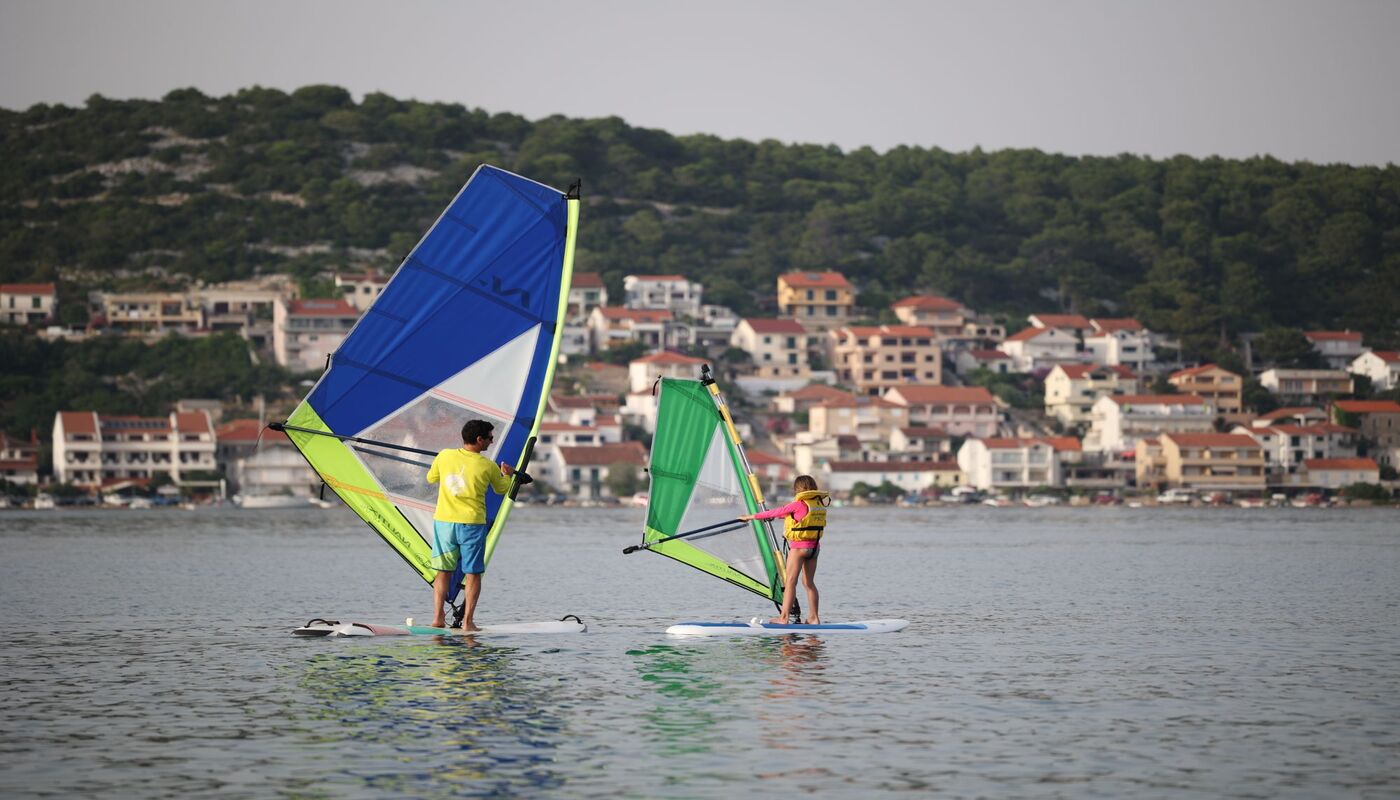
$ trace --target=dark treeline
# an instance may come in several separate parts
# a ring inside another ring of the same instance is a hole
[[[1036,310],[1136,316],[1155,330],[1181,335],[1188,357],[1214,357],[1241,332],[1283,327],[1363,330],[1372,346],[1400,345],[1400,169],[1214,158],[1068,157],[1027,150],[959,153],[902,146],[888,152],[686,136],[629,126],[620,119],[526,118],[371,94],[358,104],[341,88],[314,85],[289,93],[256,87],[216,99],[187,88],[157,101],[117,101],[95,96],[81,109],[45,105],[0,113],[5,158],[0,165],[0,280],[48,280],[79,267],[95,282],[153,265],[208,281],[287,269],[304,277],[354,259],[393,268],[478,163],[492,163],[561,187],[581,176],[587,200],[578,269],[602,272],[615,292],[627,273],[679,272],[705,283],[708,300],[757,314],[771,307],[775,275],[791,269],[837,269],[852,277],[871,316],[914,288],[945,293],[980,311],[1017,317]]]

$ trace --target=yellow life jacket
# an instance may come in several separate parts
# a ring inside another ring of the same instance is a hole
[[[807,506],[807,514],[799,521],[790,516],[785,517],[784,537],[789,541],[816,541],[821,539],[826,523],[826,508],[830,503],[830,494],[820,491],[811,490],[798,493],[795,499],[803,501]]]

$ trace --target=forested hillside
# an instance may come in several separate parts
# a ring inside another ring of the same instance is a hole
[[[334,265],[375,264],[392,269],[478,163],[492,163],[561,187],[582,177],[586,202],[578,269],[601,272],[615,291],[627,273],[681,272],[706,284],[707,299],[752,313],[771,303],[775,275],[790,269],[837,269],[852,277],[872,315],[915,287],[945,293],[980,311],[1018,315],[1041,309],[1136,316],[1156,330],[1182,335],[1189,355],[1209,355],[1235,333],[1279,326],[1364,330],[1371,346],[1400,345],[1400,169],[1218,159],[1074,158],[1031,151],[950,153],[936,149],[900,148],[888,152],[686,136],[628,126],[622,119],[526,118],[372,94],[358,104],[341,88],[314,85],[289,93],[255,87],[223,98],[180,89],[159,101],[117,101],[95,96],[79,109],[51,105],[0,113],[5,156],[0,167],[0,281],[60,280],[61,293],[72,298],[89,288],[142,285],[183,279],[224,280],[260,272],[293,271],[306,278]]]

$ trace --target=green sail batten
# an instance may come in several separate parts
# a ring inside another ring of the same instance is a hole
[[[431,547],[385,496],[382,487],[364,468],[345,443],[334,437],[287,430],[286,434],[325,483],[359,516],[368,524],[426,581],[431,583],[437,572],[431,567]],[[334,434],[307,402],[302,402],[288,419],[290,425]]]

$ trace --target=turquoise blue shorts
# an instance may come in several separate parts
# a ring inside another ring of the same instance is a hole
[[[460,568],[464,574],[479,574],[484,572],[485,545],[488,529],[487,524],[470,524],[435,521],[431,564],[437,571],[452,572]]]

